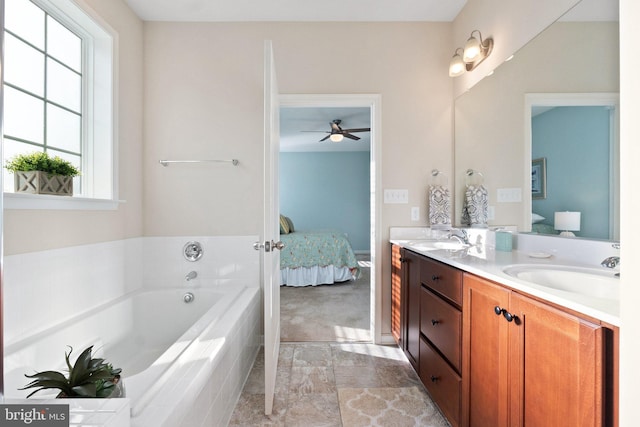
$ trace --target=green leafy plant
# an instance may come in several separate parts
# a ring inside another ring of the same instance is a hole
[[[34,380],[19,390],[38,388],[26,397],[30,397],[39,391],[46,389],[60,389],[59,397],[105,398],[110,396],[115,389],[116,385],[120,378],[121,369],[115,368],[109,363],[105,363],[104,359],[91,357],[93,345],[83,351],[72,366],[69,359],[73,350],[70,346],[69,353],[65,352],[65,361],[68,368],[68,377],[58,371],[46,371],[24,376]]]
[[[31,153],[18,155],[6,161],[5,168],[11,172],[22,171],[42,171],[50,174],[54,174],[66,176],[75,176],[80,175],[80,171],[68,161],[61,158],[59,156],[51,157],[46,153],[42,152],[33,152]]]

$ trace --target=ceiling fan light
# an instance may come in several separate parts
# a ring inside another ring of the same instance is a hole
[[[343,135],[341,134],[335,133],[330,135],[330,140],[333,142],[341,142],[343,139]]]
[[[466,68],[465,63],[460,55],[456,50],[456,54],[453,57],[450,63],[449,72],[449,77],[456,77],[461,75],[465,72]]]

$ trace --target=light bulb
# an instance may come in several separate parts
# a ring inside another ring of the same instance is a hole
[[[457,52],[453,57],[450,63],[449,72],[449,77],[456,77],[462,74],[466,71],[466,67],[464,62],[461,57]]]
[[[466,63],[471,63],[476,61],[481,52],[481,48],[480,43],[475,37],[471,36],[465,44],[463,56],[463,61]]]
[[[330,140],[333,142],[341,142],[343,139],[343,135],[341,134],[335,133],[330,135]]]

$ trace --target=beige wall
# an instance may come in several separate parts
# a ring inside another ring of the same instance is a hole
[[[99,242],[142,236],[142,184],[141,180],[142,148],[142,90],[143,24],[121,0],[104,1],[100,0],[81,0],[81,5],[92,10],[118,33],[119,41],[118,45],[117,66],[118,83],[117,90],[117,119],[119,126],[118,138],[119,184],[119,198],[127,201],[120,205],[117,211],[11,210],[4,210],[4,249],[6,255]]]
[[[383,205],[380,221],[383,242],[388,241],[389,226],[426,224],[410,222],[410,206],[419,206],[424,217],[429,170],[436,168],[451,174],[451,82],[447,75],[450,24],[421,23],[401,24],[379,23],[257,23],[237,24],[145,23],[145,30],[145,205],[145,235],[201,235],[260,234],[262,202],[263,88],[263,39],[273,40],[280,93],[335,94],[361,93],[382,94],[382,188],[408,188],[409,205]],[[389,333],[390,303],[390,255],[388,245],[383,243],[383,254],[378,258],[382,269],[382,287],[383,333]],[[240,167],[223,164],[160,167],[157,163],[161,158],[239,158]]]
[[[449,171],[451,162],[450,105],[451,83],[446,74],[446,49],[450,24],[277,23],[265,24],[254,23],[240,24],[146,23],[145,54],[146,77],[145,96],[145,235],[212,234],[257,234],[261,227],[263,96],[263,39],[273,40],[280,93],[378,93],[382,95],[383,184],[384,188],[409,188],[411,205],[424,206],[423,189],[428,170],[437,166]],[[161,167],[157,163],[160,158],[233,158],[241,160],[239,168],[224,164]],[[382,226],[410,224],[410,212],[407,206],[384,207]]]
[[[558,22],[547,29],[518,52],[514,59],[501,65],[492,76],[484,79],[455,101],[455,141],[456,199],[455,224],[460,223],[464,178],[464,171],[470,168],[483,172],[486,186],[489,191],[489,204],[495,206],[495,220],[489,221],[489,225],[517,225],[519,230],[526,230],[525,211],[531,207],[531,203],[497,203],[496,189],[501,188],[521,188],[524,196],[526,187],[529,183],[523,173],[525,162],[525,130],[524,115],[525,93],[538,93],[619,92],[618,22],[586,23]],[[593,67],[592,51],[600,52],[597,67]],[[581,43],[587,33],[589,37],[589,44]]]
[[[524,0],[516,1],[494,0],[467,0],[466,5],[453,22],[452,42],[450,58],[457,47],[463,47],[472,30],[479,30],[484,37],[491,37],[495,40],[492,54],[472,72],[467,73],[454,79],[454,96],[458,96],[471,87],[500,65],[505,60],[573,6],[580,0]]]

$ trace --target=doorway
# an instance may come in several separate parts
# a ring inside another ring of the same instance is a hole
[[[323,127],[310,126],[308,131],[320,131],[307,140],[316,142],[328,135],[323,129],[330,130],[330,123],[335,119],[345,119],[344,128],[360,128],[364,122],[358,122],[355,116],[364,114],[371,131],[366,133],[368,146],[359,145],[355,152],[346,153],[338,158],[343,161],[343,157],[357,158],[356,162],[366,162],[366,187],[363,192],[368,191],[368,205],[357,216],[368,224],[364,228],[346,224],[342,227],[353,233],[349,237],[359,262],[360,267],[367,277],[360,277],[360,282],[367,279],[368,306],[365,315],[369,317],[356,328],[338,319],[335,323],[343,323],[349,326],[344,327],[339,324],[333,325],[331,333],[327,334],[326,330],[315,335],[311,333],[305,341],[337,340],[331,336],[338,336],[340,341],[366,341],[381,342],[379,329],[381,314],[378,305],[379,300],[380,267],[376,261],[376,254],[380,253],[380,243],[379,220],[380,204],[375,191],[380,187],[379,168],[375,168],[380,159],[380,95],[280,95],[280,112],[290,112],[294,115],[304,109],[308,111],[322,111],[326,114],[333,115],[340,113],[345,117],[331,117]],[[355,287],[357,281],[331,285],[315,286],[304,292],[316,294],[322,293],[326,297],[342,302],[350,297],[354,301],[362,298],[363,287]],[[286,299],[294,291],[287,287],[281,289],[281,296]],[[302,324],[308,320],[303,313],[295,320]],[[339,146],[342,151],[350,151],[345,143]],[[319,151],[327,151],[330,142]],[[312,306],[307,308],[309,314],[314,310]],[[357,288],[360,295],[353,295]],[[288,163],[283,160],[281,168]],[[306,148],[310,151],[317,151],[313,148]],[[343,299],[340,292],[346,292]],[[305,158],[304,154],[295,158]],[[356,133],[360,138],[364,134]],[[281,190],[285,184],[281,181]],[[280,212],[286,216],[289,212]],[[295,225],[297,218],[292,218]],[[325,157],[329,154],[321,152]],[[350,125],[349,118],[353,120]]]

